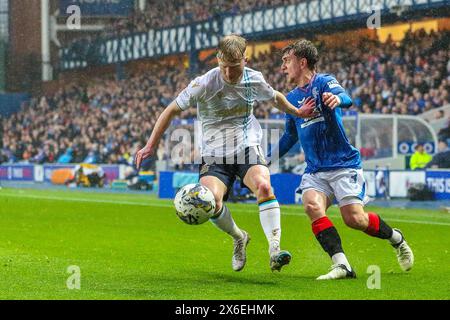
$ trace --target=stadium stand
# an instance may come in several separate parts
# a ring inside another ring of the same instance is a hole
[[[168,66],[162,62],[155,61],[150,68],[130,75],[121,81],[109,76],[98,77],[87,84],[71,83],[54,94],[34,98],[17,113],[3,120],[3,145],[0,156],[4,162],[19,162],[42,163],[60,162],[129,163],[138,143],[142,144],[149,135],[159,114],[190,80],[186,67],[180,58],[180,63]],[[445,31],[426,33],[423,29],[415,32],[408,32],[399,44],[392,41],[382,42],[362,37],[357,48],[341,44],[332,48],[323,42],[319,44],[322,58],[319,63],[319,71],[335,74],[337,78],[350,92],[354,101],[352,109],[367,113],[387,114],[391,113],[415,115],[450,103],[450,57],[449,53],[450,31]],[[274,71],[280,68],[279,51],[273,48],[268,52],[251,58],[249,66],[262,71],[271,85],[282,92],[288,92],[291,88],[286,84],[283,73]],[[257,118],[267,119],[279,116],[269,103],[263,103],[254,108]],[[192,109],[183,114],[183,118],[193,118],[197,110]],[[212,66],[204,64],[201,73]],[[265,5],[276,4],[269,1],[264,1]],[[442,136],[448,133],[448,129],[442,131]],[[161,158],[164,152],[159,152]]]
[[[93,35],[72,37],[66,45],[76,52],[83,51],[95,47],[96,42],[102,39],[125,36],[133,33],[146,32],[150,29],[155,29],[188,24],[207,20],[215,17],[219,15],[235,15],[258,9],[299,3],[306,0],[253,0],[237,1],[213,0],[205,1],[195,0],[185,1],[177,0],[171,1],[151,0],[147,0],[145,5],[146,9],[142,11],[137,8],[131,15],[127,17],[104,19],[105,29],[100,32]],[[175,14],[161,15],[160,12],[171,12]]]
[[[153,28],[161,28],[192,23],[195,22],[207,20],[221,14],[229,14],[234,15],[262,8],[293,4],[301,2],[304,0],[250,0],[240,1],[210,0],[206,1],[198,0],[183,1],[179,0],[170,1],[152,0],[147,0],[146,5],[147,10],[141,11],[137,10],[133,15],[127,18],[117,19],[113,20],[109,26],[105,29],[104,34],[105,37],[123,36],[129,34],[137,32],[144,32]],[[160,13],[165,11],[175,13],[168,15],[161,15]]]

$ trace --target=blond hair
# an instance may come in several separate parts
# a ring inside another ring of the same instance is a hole
[[[231,62],[239,61],[245,57],[245,54],[247,43],[246,39],[240,36],[235,34],[231,34],[224,37],[220,40],[218,47],[218,51],[217,56],[219,59]]]

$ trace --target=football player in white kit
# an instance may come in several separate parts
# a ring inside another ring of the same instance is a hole
[[[200,183],[211,190],[216,200],[216,213],[211,222],[234,239],[234,250],[232,260],[233,270],[239,271],[244,268],[246,261],[246,248],[250,238],[249,234],[237,226],[224,202],[227,198],[237,176],[257,197],[260,221],[269,244],[270,269],[280,271],[282,266],[290,262],[291,256],[289,252],[280,249],[281,228],[280,223],[280,207],[272,191],[269,172],[260,145],[263,131],[253,113],[254,101],[270,101],[280,110],[297,117],[308,118],[316,112],[311,104],[298,109],[288,102],[282,93],[274,90],[265,80],[261,73],[246,67],[246,40],[238,35],[229,35],[220,40],[217,55],[219,66],[194,79],[161,114],[145,147],[136,153],[136,165],[139,169],[142,160],[153,155],[163,134],[170,124],[173,118],[190,107],[197,106],[197,112],[201,125],[202,137],[200,175]]]

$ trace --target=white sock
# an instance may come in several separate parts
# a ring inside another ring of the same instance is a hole
[[[332,258],[333,264],[341,264],[345,265],[348,269],[350,272],[352,269],[344,253],[342,252],[341,252],[333,255]]]
[[[234,221],[228,208],[224,205],[223,206],[220,215],[216,218],[211,218],[210,221],[217,227],[221,230],[227,233],[235,239],[240,239],[244,236],[242,232],[237,226]]]
[[[391,238],[388,240],[392,243],[391,244],[395,245],[398,244],[402,241],[403,237],[402,236],[399,232],[394,229],[393,228],[393,233]]]
[[[265,234],[267,239],[269,243],[269,253],[280,250],[281,229],[280,220],[280,207],[278,202],[275,198],[270,200],[266,201],[259,204],[260,217],[260,221]]]

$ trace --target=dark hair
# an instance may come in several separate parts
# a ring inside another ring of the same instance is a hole
[[[308,68],[311,70],[315,69],[317,63],[319,59],[318,51],[315,45],[311,41],[303,39],[290,44],[282,49],[282,55],[293,51],[294,55],[299,58],[305,58],[307,61]]]

